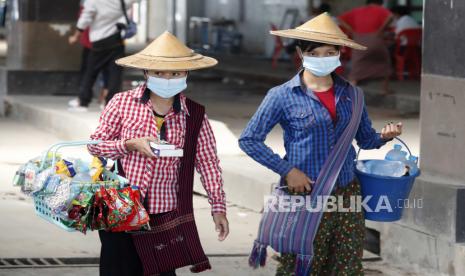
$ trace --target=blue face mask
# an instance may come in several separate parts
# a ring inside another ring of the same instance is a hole
[[[182,91],[187,88],[187,77],[168,79],[155,77],[151,76],[148,76],[147,81],[147,88],[157,95],[163,98],[167,99],[173,97],[178,94]]]
[[[303,67],[314,75],[318,77],[321,77],[326,76],[332,73],[337,67],[341,66],[340,58],[340,54],[336,56],[326,57],[315,57],[303,56]]]

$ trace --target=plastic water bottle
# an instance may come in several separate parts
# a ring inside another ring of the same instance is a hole
[[[375,175],[393,177],[401,177],[405,175],[406,169],[404,162],[400,161],[380,160],[369,160],[371,161],[367,161],[365,165],[369,172],[370,173]]]
[[[399,161],[406,162],[407,160],[407,152],[401,150],[402,148],[402,146],[398,144],[396,144],[393,149],[388,152],[385,157],[385,160],[394,161]]]
[[[77,174],[73,177],[73,181],[80,182],[90,182],[92,181],[91,177],[88,173],[82,172]]]
[[[409,175],[416,175],[418,172],[418,168],[417,163],[418,157],[411,155],[410,155],[408,160],[405,163],[409,170]]]
[[[89,173],[90,170],[89,165],[88,163],[81,160],[81,159],[77,159],[72,163],[74,163],[74,167],[77,173]]]
[[[369,173],[369,172],[364,162],[360,161],[357,161],[356,166],[357,170],[358,170],[365,173]]]

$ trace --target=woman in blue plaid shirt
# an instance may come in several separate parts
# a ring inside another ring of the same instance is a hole
[[[341,45],[360,50],[367,48],[354,42],[345,35],[327,14],[323,14],[294,29],[271,32],[276,35],[298,39],[297,51],[302,59],[303,69],[289,81],[270,90],[238,140],[241,149],[258,162],[281,176],[281,185],[287,185],[288,190],[295,193],[310,192],[313,184],[326,159],[347,126],[352,115],[351,100],[347,95],[352,85],[333,71],[341,65],[339,58]],[[362,212],[328,212],[323,215],[314,244],[315,249],[311,275],[363,275],[362,261],[364,233],[364,218]],[[388,141],[401,134],[402,124],[388,124],[378,134],[372,127],[372,123],[364,106],[360,125],[355,138],[359,147],[363,149],[376,149],[382,147]],[[360,183],[355,178],[354,169],[355,150],[352,146],[341,170],[332,195],[342,196],[345,206],[349,205],[350,196],[361,196]],[[266,137],[276,124],[280,125],[284,132],[284,143],[286,154],[283,159],[264,144]],[[295,257],[289,254],[282,254],[279,259],[280,263],[276,275],[294,275]]]

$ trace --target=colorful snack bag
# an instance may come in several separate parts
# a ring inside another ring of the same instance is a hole
[[[32,192],[37,192],[41,191],[44,187],[48,185],[49,184],[47,184],[51,177],[54,173],[54,168],[52,167],[50,167],[37,174],[34,180],[32,188]]]
[[[39,167],[34,163],[31,162],[26,164],[24,172],[25,175],[24,184],[21,189],[24,193],[28,194],[33,191],[33,186],[36,178],[39,171]]]
[[[43,190],[45,194],[50,194],[56,192],[58,186],[59,186],[62,179],[63,178],[59,175],[58,175],[54,174],[56,175],[51,175],[47,182],[46,183]]]
[[[45,203],[51,208],[53,213],[58,215],[61,211],[66,210],[69,205],[70,197],[72,200],[71,193],[71,178],[64,178],[66,179],[62,179],[57,187],[55,192],[49,195],[45,195],[44,200]]]
[[[99,181],[106,165],[106,160],[103,158],[98,157],[94,157],[92,162],[91,165],[90,173],[91,179],[94,183],[95,182]]]
[[[24,186],[25,184],[25,173],[26,165],[22,165],[16,172],[14,177],[13,180],[13,185],[16,186]]]
[[[94,195],[91,191],[83,191],[76,196],[72,201],[72,207],[68,211],[68,215],[69,219],[75,221],[74,228],[79,231],[85,234],[89,226],[88,216],[90,215],[90,210],[94,200]]]
[[[76,172],[74,168],[73,163],[64,159],[63,159],[56,163],[56,173],[65,175],[69,177],[75,177],[73,176],[77,173]]]

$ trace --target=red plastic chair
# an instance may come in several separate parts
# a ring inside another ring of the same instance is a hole
[[[281,57],[281,53],[284,48],[285,47],[281,37],[277,36],[274,36],[275,40],[275,45],[272,57],[272,67],[273,69],[277,68],[279,58]],[[296,51],[291,58],[291,61],[298,70],[301,66],[301,60]],[[277,26],[270,22],[271,30],[274,31],[278,30]]]
[[[414,79],[420,77],[421,69],[421,58],[422,28],[416,28],[414,29],[407,29],[401,32],[396,36],[395,53],[394,53],[396,64],[396,74],[398,80],[404,80],[404,72],[407,68],[409,79]],[[405,45],[401,45],[401,41],[405,41],[408,43]]]

